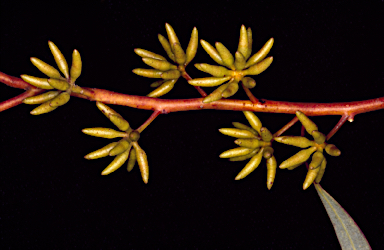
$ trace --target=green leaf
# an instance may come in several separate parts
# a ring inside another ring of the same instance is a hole
[[[339,203],[324,190],[320,185],[315,183],[315,187],[328,214],[336,232],[336,234],[342,249],[371,249],[371,248],[363,233],[354,221],[345,210],[341,207]]]

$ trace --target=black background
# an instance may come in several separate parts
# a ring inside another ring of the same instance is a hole
[[[340,249],[331,223],[313,186],[303,192],[302,184],[306,174],[305,166],[292,171],[279,170],[272,190],[267,190],[265,162],[243,181],[233,181],[246,162],[233,163],[218,157],[221,152],[234,147],[233,138],[221,135],[217,129],[230,126],[233,121],[247,123],[241,112],[208,110],[171,113],[157,118],[142,134],[140,145],[147,153],[150,166],[150,176],[148,185],[143,184],[137,165],[130,174],[123,167],[109,176],[99,175],[113,158],[88,161],[83,156],[109,143],[107,139],[92,137],[82,134],[80,129],[88,127],[114,127],[91,102],[73,97],[69,103],[51,113],[35,117],[29,114],[33,106],[21,105],[0,113],[1,244],[7,249],[113,249],[117,248],[186,249],[241,249]],[[147,67],[134,52],[133,48],[143,48],[166,56],[157,38],[158,33],[166,35],[164,23],[172,24],[185,50],[194,25],[198,28],[200,38],[210,42],[221,41],[233,54],[237,48],[240,26],[244,24],[253,29],[253,52],[257,51],[272,36],[276,40],[270,55],[274,55],[274,62],[268,70],[256,77],[257,85],[252,91],[257,97],[275,100],[310,102],[356,101],[383,96],[384,72],[383,50],[384,6],[382,1],[337,2],[316,4],[300,3],[267,3],[256,1],[222,1],[218,4],[194,2],[190,3],[102,1],[72,3],[67,1],[43,4],[29,2],[1,1],[0,70],[15,77],[24,74],[43,76],[28,60],[32,55],[54,65],[46,41],[53,40],[70,62],[72,50],[78,48],[83,60],[83,72],[77,82],[80,86],[101,88],[134,95],[145,95],[151,91],[150,84],[153,80],[137,76],[131,72],[133,68]],[[346,123],[330,142],[336,144],[343,152],[339,158],[327,156],[328,164],[322,185],[346,210],[361,228],[373,249],[380,249],[384,243],[383,206],[383,110],[356,115],[354,123]],[[151,111],[113,106],[136,129],[150,116]],[[199,98],[199,93],[182,78],[165,98]],[[274,132],[292,119],[293,115],[260,113],[263,124]],[[193,63],[215,63],[200,46],[196,57],[187,69],[192,78],[208,76],[194,69]],[[279,163],[297,152],[297,148],[274,143],[275,155]],[[340,117],[313,117],[322,132],[328,133]],[[5,100],[23,92],[0,84],[0,101]],[[297,124],[286,134],[297,135],[301,127]],[[241,89],[233,98],[247,99]]]

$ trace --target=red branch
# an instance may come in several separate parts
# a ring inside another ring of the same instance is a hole
[[[340,115],[352,119],[355,115],[381,109],[384,109],[384,97],[361,101],[336,103],[304,103],[279,101],[263,100],[263,102],[252,103],[251,101],[243,100],[220,100],[210,103],[202,103],[203,98],[185,99],[174,99],[176,100],[154,98],[143,96],[139,96],[123,94],[101,89],[89,88],[82,88],[85,90],[83,94],[74,94],[75,96],[95,101],[99,101],[108,104],[120,105],[134,108],[158,111],[162,113],[167,113],[181,111],[208,109],[225,110],[262,112],[294,114],[298,109],[309,116],[336,115]],[[25,83],[20,79],[8,76],[0,72],[0,81],[12,87],[19,88],[26,88]]]

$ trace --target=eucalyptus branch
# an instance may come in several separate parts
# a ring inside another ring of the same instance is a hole
[[[142,96],[124,94],[102,89],[81,87],[85,92],[81,94],[73,94],[71,95],[93,101],[97,101],[109,104],[125,106],[140,109],[151,110],[155,110],[166,113],[207,109],[242,111],[248,111],[270,113],[274,113],[295,114],[296,110],[300,110],[304,113],[309,116],[339,115],[347,117],[348,121],[353,121],[354,117],[359,114],[377,110],[384,109],[384,97],[381,97],[367,100],[350,102],[328,103],[310,103],[264,100],[262,102],[252,103],[252,101],[231,99],[220,100],[210,103],[202,103],[203,98],[183,99],[161,99]],[[7,82],[9,86],[17,88],[24,88],[24,85],[10,83],[5,74],[0,72],[3,77],[0,80],[3,83]],[[12,77],[14,80],[16,77]]]

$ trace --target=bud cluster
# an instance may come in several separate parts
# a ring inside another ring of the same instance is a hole
[[[265,127],[263,127],[261,122],[257,116],[252,112],[248,111],[243,111],[251,127],[241,123],[235,122],[233,124],[236,128],[223,128],[219,129],[220,132],[226,135],[238,138],[235,142],[239,147],[225,151],[218,157],[223,158],[228,158],[232,161],[242,161],[251,158],[244,168],[240,172],[236,177],[235,180],[239,180],[244,178],[256,169],[260,165],[262,158],[265,158],[267,162],[267,188],[271,189],[275,178],[277,165],[275,157],[273,155],[274,151],[271,144],[273,137],[270,131]]]
[[[55,91],[51,91],[35,96],[24,99],[22,103],[29,104],[42,104],[31,111],[31,115],[38,115],[50,112],[56,109],[56,108],[65,104],[69,101],[70,97],[72,91],[78,93],[82,92],[81,88],[74,84],[77,78],[80,76],[82,68],[82,63],[80,55],[77,49],[73,51],[71,68],[69,73],[67,61],[59,49],[53,42],[49,41],[48,43],[49,47],[59,69],[64,76],[63,78],[60,73],[60,72],[50,65],[37,58],[33,57],[30,58],[32,64],[38,68],[43,73],[50,78],[41,78],[28,75],[21,75],[21,78],[26,82],[36,87],[43,89],[56,89]]]
[[[198,44],[198,32],[196,27],[193,29],[186,53],[182,48],[174,30],[167,22],[165,26],[168,36],[168,40],[163,36],[159,34],[158,38],[162,46],[171,60],[177,64],[177,66],[169,62],[162,56],[152,52],[143,49],[137,48],[134,50],[137,55],[141,56],[144,63],[154,68],[155,69],[149,69],[137,68],[133,70],[133,73],[142,76],[152,78],[159,78],[163,79],[150,84],[151,87],[158,87],[146,96],[151,97],[159,97],[164,95],[170,91],[174,86],[175,83],[185,70],[185,68],[195,56]]]
[[[296,115],[306,130],[314,139],[313,141],[301,136],[287,136],[275,137],[274,140],[278,142],[299,147],[304,149],[300,151],[280,164],[279,169],[285,169],[292,170],[301,165],[309,159],[312,154],[312,159],[309,165],[308,171],[307,175],[303,184],[303,190],[307,189],[313,182],[319,183],[321,180],[324,174],[327,162],[323,154],[324,149],[329,155],[334,156],[339,156],[341,153],[339,149],[334,145],[325,143],[326,136],[318,131],[317,125],[312,121],[303,113],[297,110]]]
[[[201,40],[201,44],[204,49],[215,62],[223,66],[216,66],[203,63],[199,64],[195,64],[195,67],[201,71],[211,74],[213,77],[199,78],[189,80],[188,83],[195,86],[210,87],[221,85],[203,100],[204,103],[209,103],[220,99],[229,97],[235,94],[239,88],[238,83],[241,81],[245,87],[252,88],[256,86],[256,83],[254,79],[249,77],[244,77],[247,75],[258,75],[267,69],[273,61],[273,57],[265,58],[274,44],[274,39],[270,38],[264,46],[256,53],[251,57],[250,57],[252,50],[252,32],[250,28],[246,29],[242,24],[240,32],[240,37],[237,51],[234,58],[229,50],[220,42],[216,42],[214,47],[204,40]]]
[[[107,128],[86,128],[81,131],[84,133],[93,136],[106,138],[110,139],[114,138],[123,137],[120,141],[111,143],[102,148],[90,153],[85,156],[86,159],[96,159],[108,156],[115,156],[114,160],[102,171],[101,175],[107,175],[115,171],[123,165],[128,160],[127,169],[129,173],[133,168],[137,160],[144,183],[148,183],[149,170],[147,157],[145,151],[139,146],[138,141],[140,137],[140,133],[138,131],[130,129],[129,123],[118,113],[106,105],[98,101],[96,105],[111,122],[118,127],[120,131]]]

